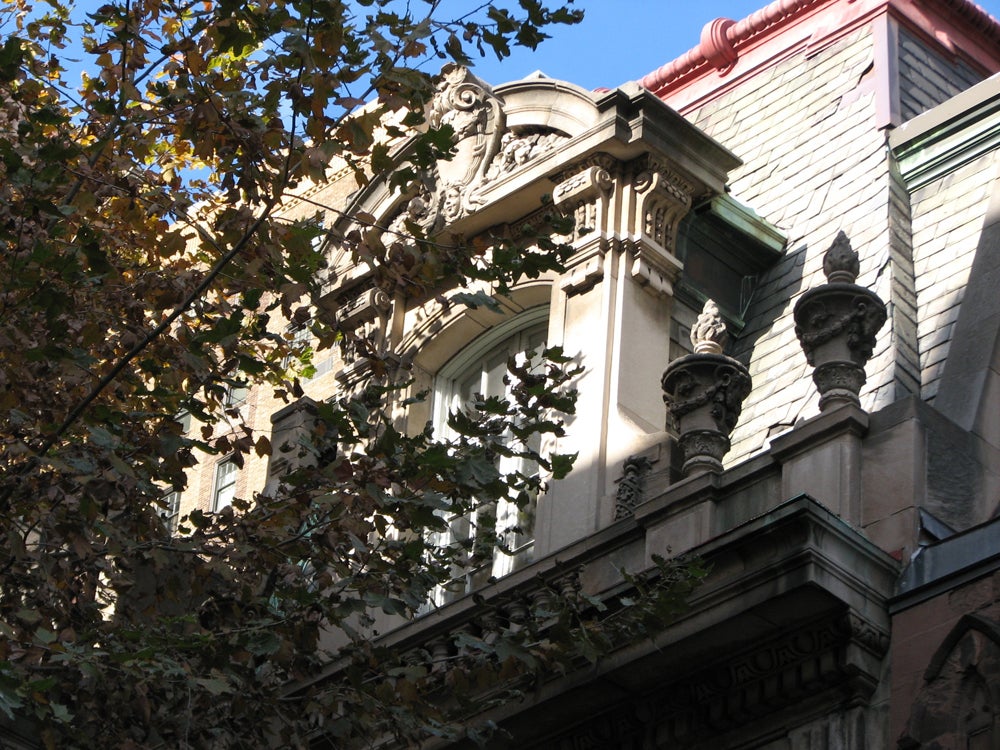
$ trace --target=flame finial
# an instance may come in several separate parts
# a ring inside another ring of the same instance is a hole
[[[722,318],[718,306],[713,300],[709,299],[705,304],[702,312],[698,317],[691,330],[691,339],[695,353],[721,354],[728,339],[728,335],[725,323]]]
[[[846,234],[841,229],[830,247],[825,253],[823,263],[823,269],[829,283],[854,283],[860,271],[860,266],[858,253],[854,251]]]

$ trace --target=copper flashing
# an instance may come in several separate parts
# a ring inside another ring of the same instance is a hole
[[[776,0],[769,5],[738,22],[727,19],[717,19],[708,23],[703,30],[700,45],[640,79],[639,83],[658,95],[673,82],[707,66],[720,67],[712,62],[723,57],[730,65],[737,59],[738,47],[776,25],[780,24],[830,0]]]
[[[841,0],[777,0],[738,22],[720,18],[710,21],[703,29],[699,45],[640,79],[638,83],[662,98],[686,80],[700,77],[712,71],[726,72],[734,67],[740,56],[741,48],[769,33],[774,33],[824,5],[836,5]],[[1000,22],[970,0],[937,0],[929,4],[937,5],[940,13],[969,27],[971,33],[988,37],[1000,48]],[[924,15],[912,0],[883,0],[882,4],[887,10],[890,6],[908,16],[907,10],[918,16]]]

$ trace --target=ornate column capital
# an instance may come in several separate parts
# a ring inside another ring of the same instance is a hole
[[[577,251],[567,262],[567,272],[560,284],[566,294],[579,294],[591,289],[604,275],[604,258],[608,248],[608,203],[615,186],[616,161],[608,155],[598,154],[555,176],[557,184],[553,192],[553,202],[556,207],[574,217],[574,230],[570,240],[577,246]]]

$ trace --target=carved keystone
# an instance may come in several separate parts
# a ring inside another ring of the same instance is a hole
[[[864,367],[872,355],[877,333],[887,319],[885,303],[872,291],[854,283],[859,271],[859,260],[845,233],[841,230],[824,257],[823,267],[828,283],[806,291],[797,302],[794,309],[795,330],[808,362],[814,368],[813,379],[820,394],[820,411],[826,411],[844,403],[860,406],[858,394],[866,379]]]
[[[723,470],[721,460],[730,447],[730,437],[740,414],[743,402],[751,390],[751,379],[746,368],[736,360],[721,353],[726,339],[726,328],[715,303],[709,299],[692,330],[691,338],[695,353],[679,358],[668,364],[661,381],[670,420],[679,434],[679,444],[685,458],[682,470],[685,476],[703,472],[719,472]]]

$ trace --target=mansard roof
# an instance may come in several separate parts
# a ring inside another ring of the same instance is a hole
[[[717,17],[702,29],[699,45],[639,79],[639,83],[683,112],[715,91],[724,89],[735,80],[756,74],[759,69],[804,48],[814,52],[836,41],[861,26],[881,17],[892,17],[952,56],[963,60],[985,76],[1000,69],[1000,22],[970,0],[934,0],[919,5],[911,0],[776,0],[740,21]]]

